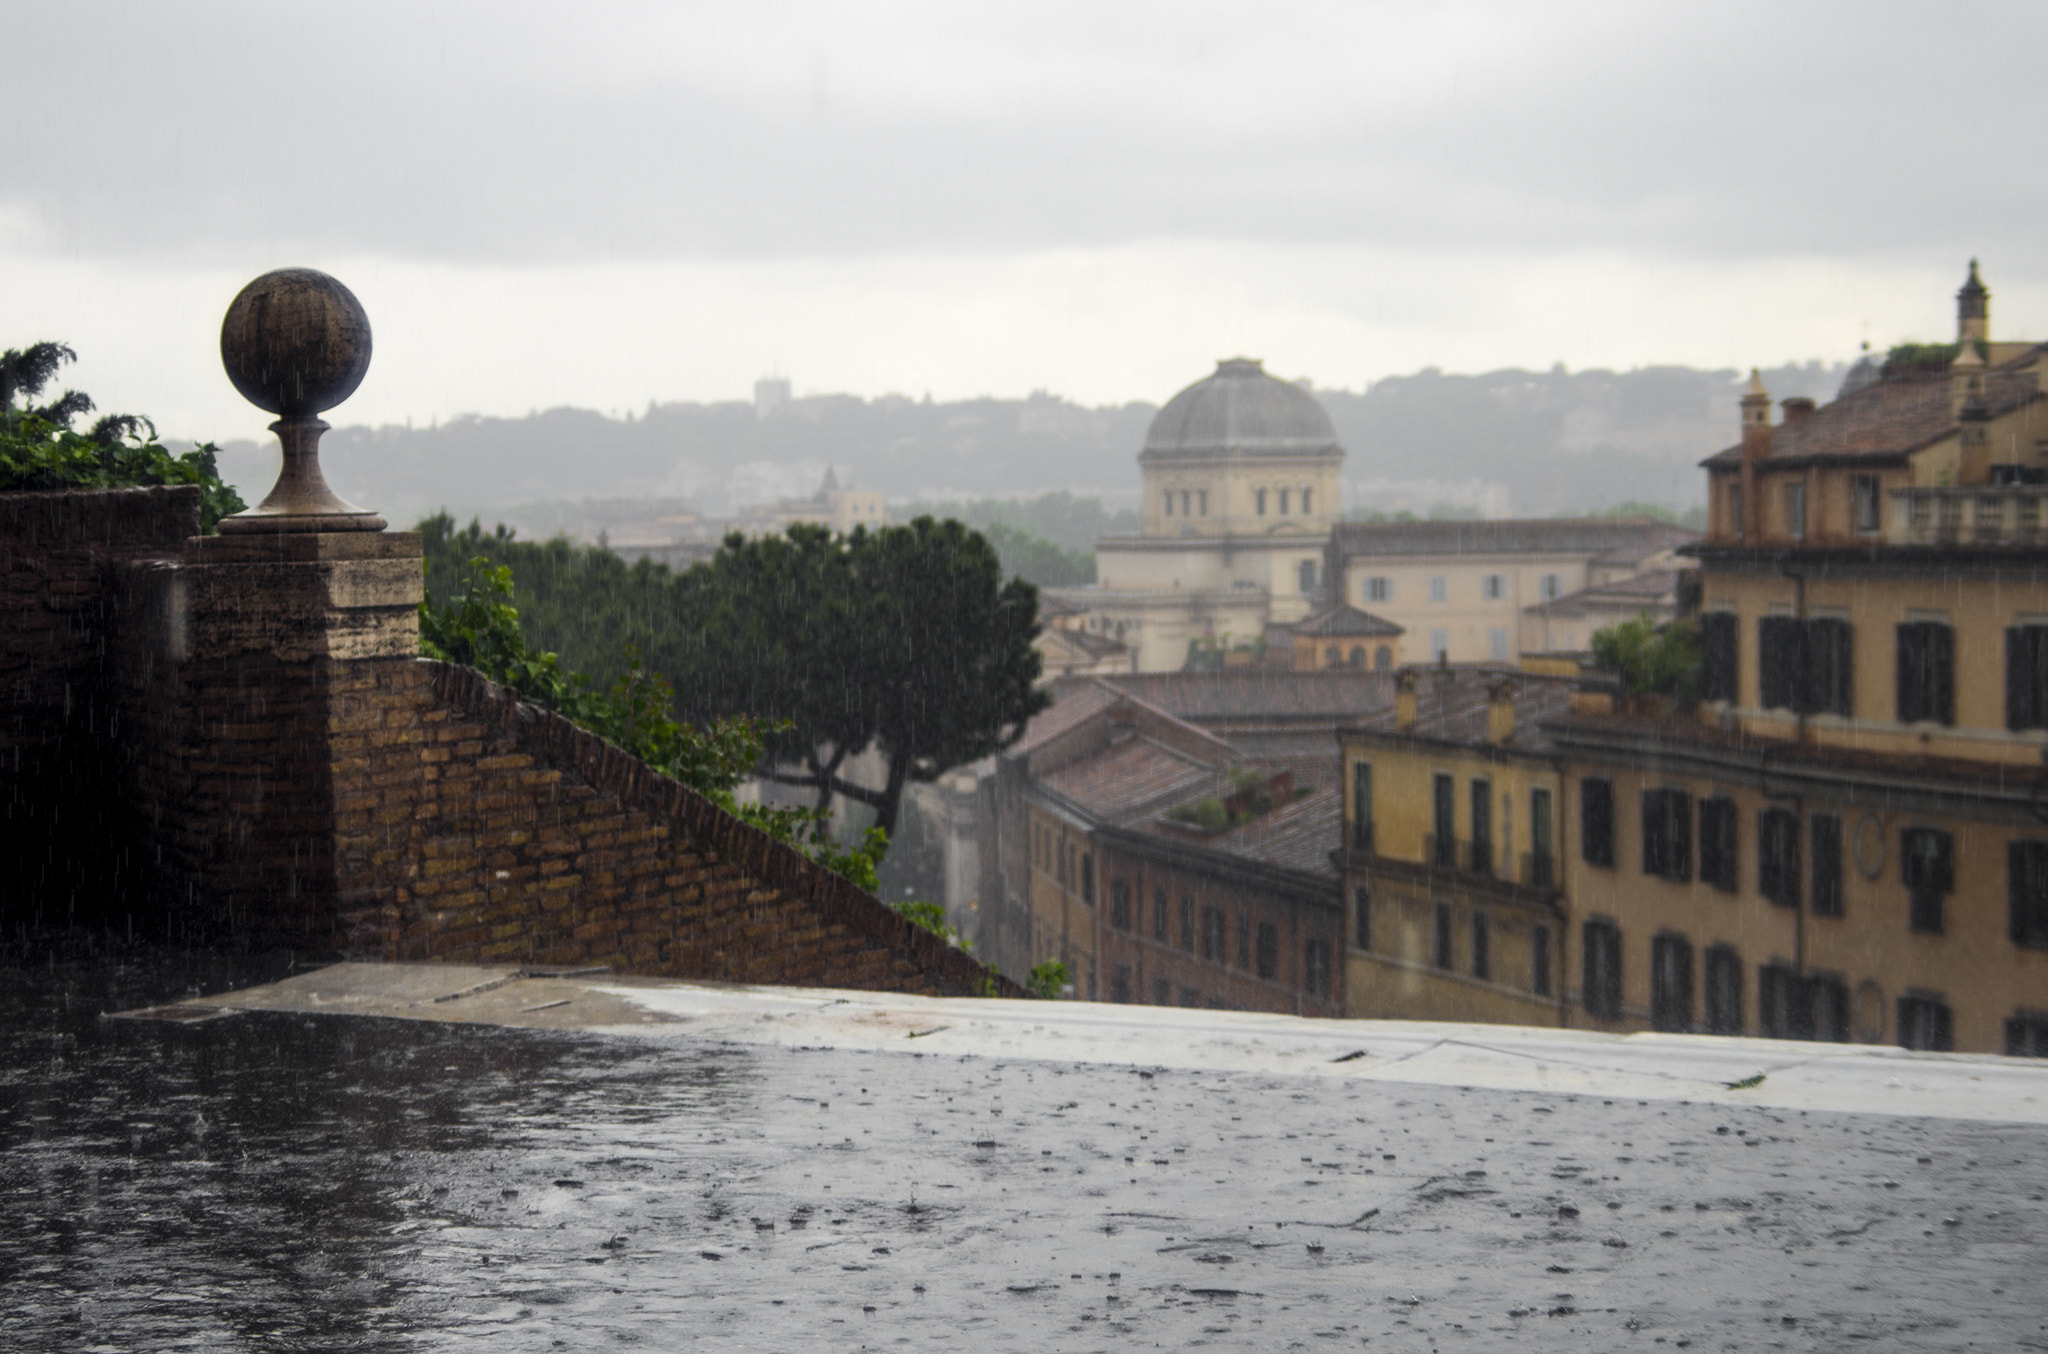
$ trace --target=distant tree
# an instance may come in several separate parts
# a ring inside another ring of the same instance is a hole
[[[798,765],[770,768],[769,779],[814,789],[823,803],[834,793],[874,808],[880,829],[893,833],[905,787],[1007,747],[1049,699],[1034,687],[1038,676],[1036,588],[1018,578],[1002,583],[1000,564],[986,539],[956,521],[919,520],[835,539],[821,528],[796,526],[781,538],[729,539],[698,582],[709,591],[702,669],[709,689],[720,694],[712,713],[745,708],[792,724],[770,747]],[[883,786],[861,786],[840,774],[846,759],[873,743],[887,766]]]
[[[996,549],[1004,572],[1041,587],[1061,587],[1087,585],[1095,581],[1096,567],[1094,553],[1067,549],[1053,542],[1001,523],[990,523],[979,528],[982,533]]]
[[[1600,629],[1592,637],[1592,649],[1597,666],[1617,674],[1629,694],[1660,694],[1686,699],[1696,694],[1700,659],[1695,631],[1690,623],[1679,619],[1659,625],[1644,613],[1633,619]]]
[[[73,431],[72,422],[95,408],[91,398],[70,388],[46,404],[34,404],[65,363],[77,360],[74,351],[63,343],[41,342],[0,352],[0,491],[26,491],[154,485],[195,485],[201,489],[201,530],[211,532],[220,518],[246,507],[236,491],[221,480],[216,467],[216,448],[209,442],[176,456],[157,442],[155,425],[141,415],[111,414],[99,418],[85,435]]]

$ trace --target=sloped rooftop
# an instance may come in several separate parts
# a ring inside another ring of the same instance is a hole
[[[1943,438],[1956,429],[1948,372],[1906,374],[1886,379],[1820,406],[1799,422],[1774,425],[1771,430],[1771,460],[1810,456],[1887,458],[1901,456]],[[1994,417],[2040,398],[2034,373],[1995,368],[1985,375],[1985,404]],[[1701,462],[1706,466],[1740,464],[1740,442]]]

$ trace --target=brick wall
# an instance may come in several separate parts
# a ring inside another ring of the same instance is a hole
[[[0,495],[0,864],[0,917],[17,924],[102,923],[117,913],[134,838],[115,787],[119,766],[110,753],[119,735],[121,712],[109,698],[106,680],[117,579],[124,565],[147,558],[173,558],[199,525],[199,490],[188,487]]]
[[[848,883],[620,750],[464,668],[416,659],[417,540],[403,533],[302,538],[197,538],[197,492],[182,489],[0,496],[0,847],[32,867],[0,876],[0,924],[133,924],[190,941],[394,958],[617,966],[632,973],[934,993],[985,991],[989,972]]]
[[[336,683],[332,706],[338,874],[344,949],[388,958],[543,964],[611,964],[629,972],[740,981],[956,994],[979,992],[988,974],[979,964],[893,913],[868,894],[603,740],[460,666],[422,661],[355,663]]]

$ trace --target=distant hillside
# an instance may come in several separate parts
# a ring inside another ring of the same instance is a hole
[[[565,407],[514,418],[463,417],[432,427],[339,427],[325,437],[323,463],[336,491],[399,522],[445,506],[463,515],[555,500],[635,496],[693,500],[707,516],[814,490],[829,465],[852,485],[881,490],[893,504],[1039,496],[1056,488],[1124,512],[1136,506],[1139,479],[1135,460],[1155,405],[1084,408],[1041,393],[1025,399],[921,403],[898,397],[823,396],[801,399],[764,419],[748,403],[658,404],[622,419]],[[1347,506],[1421,511],[1439,501],[1528,516],[1637,500],[1686,507],[1702,494],[1695,462],[1735,440],[1739,373],[1653,366],[1626,373],[1506,370],[1475,376],[1426,371],[1378,381],[1362,392],[1316,388],[1347,450]],[[275,472],[275,448],[240,441],[224,447],[223,470],[253,502],[266,491]],[[1815,362],[1765,372],[1774,396],[1832,397],[1845,368]],[[1011,523],[1073,548],[1084,543],[1045,522]]]

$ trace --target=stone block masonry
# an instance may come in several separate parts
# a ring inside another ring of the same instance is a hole
[[[196,489],[0,496],[0,840],[10,861],[35,863],[0,884],[0,924],[126,924],[196,942],[385,958],[610,966],[638,974],[945,994],[1019,990],[836,876],[615,747],[460,666],[418,660],[419,542],[407,532],[198,538]]]

